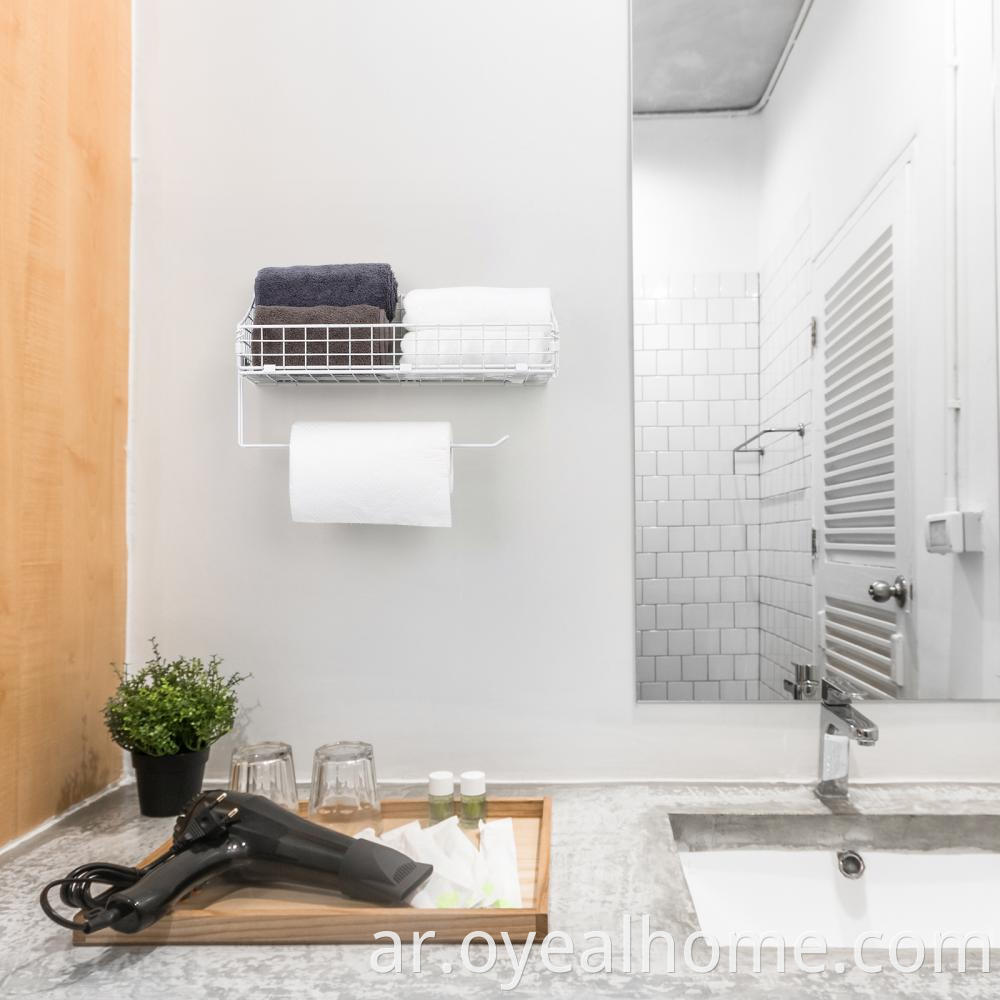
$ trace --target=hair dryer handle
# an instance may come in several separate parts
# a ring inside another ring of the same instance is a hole
[[[157,920],[183,896],[209,879],[246,862],[245,846],[234,838],[217,845],[198,845],[174,855],[155,867],[130,887],[119,891],[107,898],[105,910],[82,928],[88,933],[109,925],[115,930],[126,933],[135,933],[149,926]]]

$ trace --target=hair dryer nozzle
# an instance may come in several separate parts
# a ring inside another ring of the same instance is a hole
[[[353,897],[379,903],[402,905],[428,878],[433,870],[431,865],[416,862],[400,852],[381,844],[365,840],[355,840],[343,857],[340,874],[343,891]]]

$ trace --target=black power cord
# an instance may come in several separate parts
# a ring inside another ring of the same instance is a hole
[[[172,847],[168,852],[145,867],[130,867],[104,862],[89,863],[77,867],[64,878],[53,880],[40,893],[39,902],[44,913],[53,921],[63,927],[88,933],[110,926],[126,915],[121,903],[117,906],[109,900],[115,893],[132,887],[155,868],[199,842],[223,839],[227,830],[239,813],[239,808],[229,808],[226,791],[211,790],[198,794],[187,803],[175,823]],[[82,911],[84,922],[76,922],[56,913],[48,897],[57,886],[62,905]],[[92,891],[95,885],[107,886],[99,892]]]
[[[146,874],[172,856],[171,852],[142,868],[129,867],[103,862],[90,863],[79,866],[63,878],[54,880],[44,887],[40,894],[39,902],[44,912],[52,921],[66,928],[90,933],[110,925],[121,915],[112,907],[107,906],[107,899],[116,892],[133,886]],[[59,899],[66,906],[82,911],[85,920],[82,924],[62,916],[54,911],[48,895],[59,886]],[[91,888],[96,885],[103,885],[108,887],[95,894]]]

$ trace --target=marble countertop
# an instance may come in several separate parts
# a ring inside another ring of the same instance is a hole
[[[935,971],[928,964],[914,975],[887,970],[874,977],[849,966],[846,972],[805,973],[790,965],[782,975],[767,956],[762,972],[752,973],[746,961],[736,973],[729,972],[727,955],[710,974],[688,971],[680,960],[672,973],[655,947],[650,971],[621,972],[622,921],[628,913],[636,946],[642,915],[648,915],[650,928],[672,933],[680,953],[684,939],[698,928],[668,819],[671,813],[823,814],[826,810],[805,785],[664,783],[492,787],[494,794],[553,796],[553,822],[549,930],[569,933],[579,958],[590,932],[606,932],[614,943],[613,972],[589,973],[574,960],[568,973],[545,969],[536,944],[513,991],[500,988],[513,980],[513,965],[501,945],[494,969],[480,975],[461,968],[458,945],[423,945],[421,972],[410,972],[411,948],[403,947],[404,973],[379,974],[370,968],[373,946],[242,946],[73,948],[69,932],[47,921],[36,903],[40,886],[82,862],[102,860],[131,863],[167,838],[173,821],[139,817],[133,787],[119,788],[25,844],[0,856],[0,998],[53,996],[64,1000],[120,1000],[124,997],[214,1000],[257,997],[285,1000],[375,1000],[382,997],[543,997],[570,1000],[604,997],[640,1000],[653,997],[816,998],[983,998],[997,994],[997,973]],[[860,814],[1000,814],[1000,785],[858,785],[853,790],[853,805]],[[421,789],[389,787],[387,794],[423,794]],[[1000,955],[994,953],[993,967],[1000,970]]]

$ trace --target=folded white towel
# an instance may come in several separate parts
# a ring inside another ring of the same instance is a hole
[[[548,364],[553,357],[551,292],[546,288],[457,287],[411,290],[403,298],[403,321],[409,331],[402,339],[402,363],[419,368],[432,368],[449,366],[503,368],[519,365],[537,366]]]

